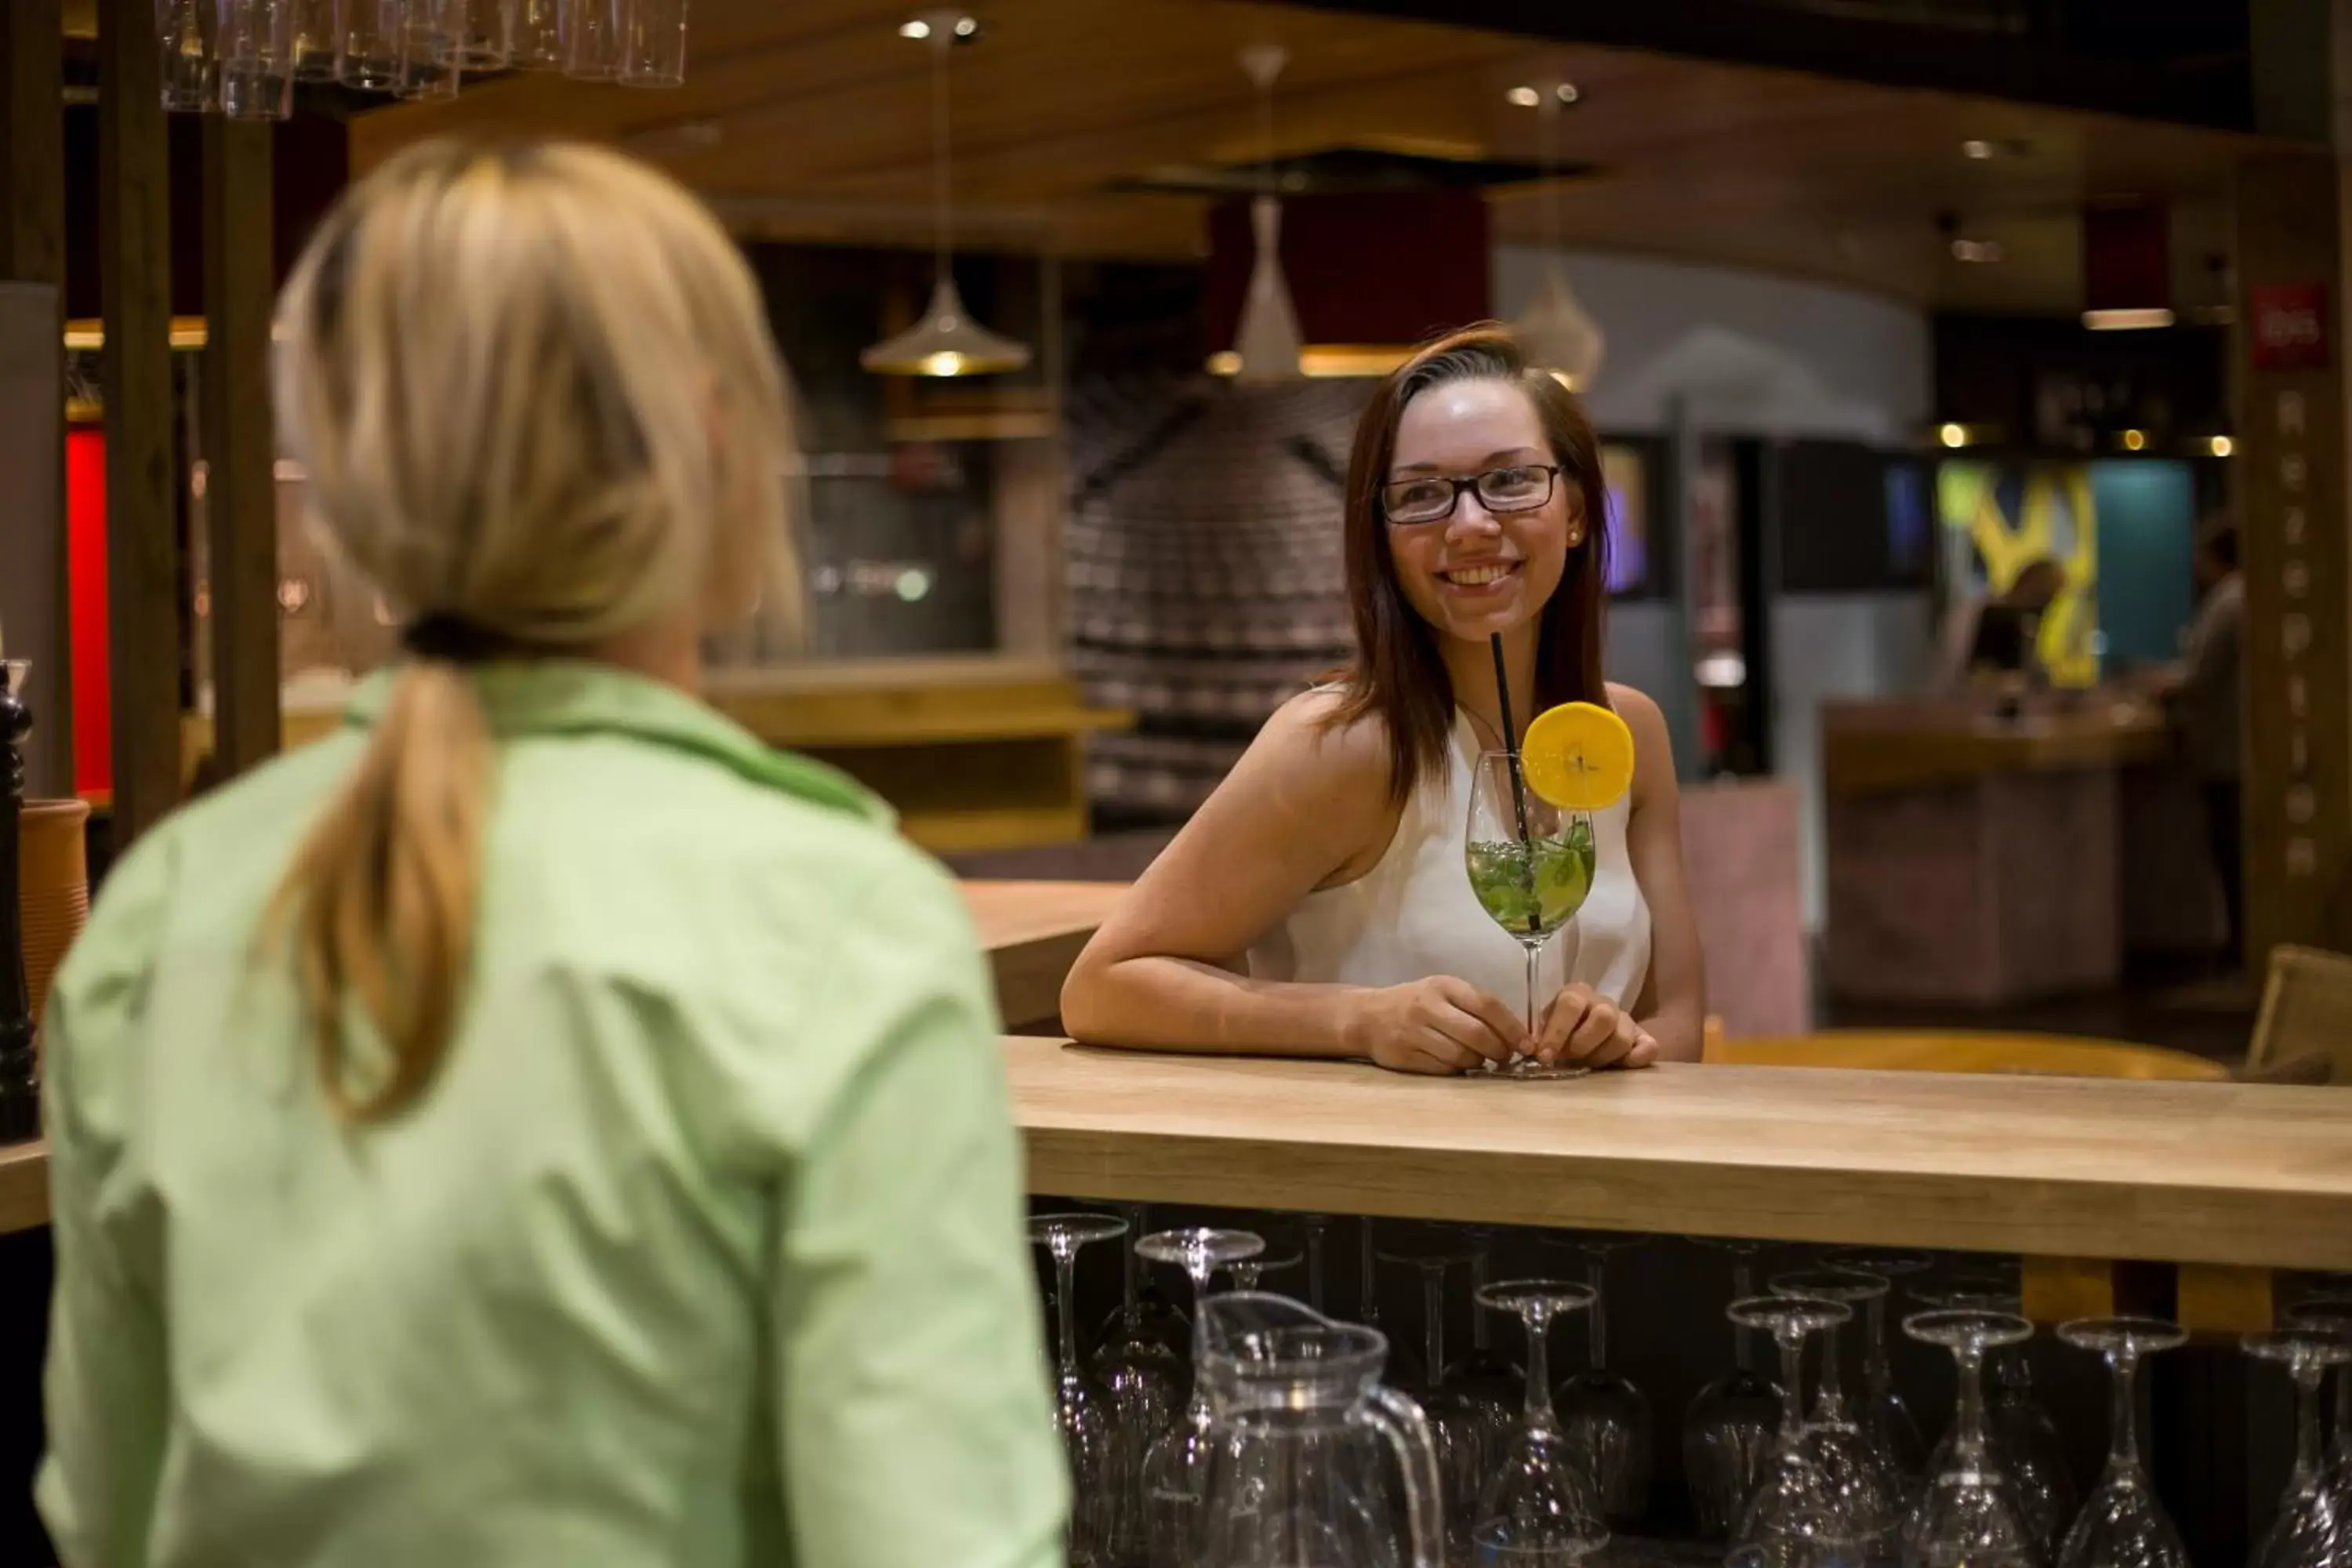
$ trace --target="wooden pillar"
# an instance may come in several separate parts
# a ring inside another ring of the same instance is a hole
[[[276,753],[280,742],[280,675],[274,447],[268,374],[273,286],[271,127],[212,118],[205,125],[204,293],[210,333],[203,353],[202,427],[207,472],[204,510],[209,546],[215,764],[220,777],[233,776]]]
[[[169,166],[152,0],[100,0],[100,130],[99,187],[105,418],[115,845],[121,850],[168,811],[180,795],[181,703],[180,618],[183,612],[175,509],[173,376],[169,341],[170,299]]]
[[[2253,162],[2240,170],[2237,189],[2241,436],[2236,473],[2245,588],[2244,669],[2248,742],[2244,812],[2249,961],[2259,969],[2276,944],[2346,945],[2347,904],[2352,902],[2352,528],[2347,528],[2344,319],[2346,174],[2336,156],[2320,151]]]
[[[25,530],[0,550],[0,606],[13,656],[34,662],[24,700],[39,717],[24,757],[30,794],[67,795],[72,788],[69,616],[62,429],[65,363],[62,336],[66,262],[63,60],[61,0],[10,0],[0,11],[0,279],[50,290],[49,324],[26,347],[48,360],[49,406],[39,441],[47,449],[46,497],[29,515],[12,515],[10,528]],[[37,453],[10,447],[8,461],[39,460]]]

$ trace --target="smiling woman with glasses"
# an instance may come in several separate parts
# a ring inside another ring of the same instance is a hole
[[[1451,1074],[1532,1056],[1549,1065],[1628,1068],[1698,1056],[1704,1000],[1696,931],[1684,885],[1675,781],[1664,719],[1649,698],[1602,679],[1606,500],[1594,433],[1574,397],[1551,374],[1530,369],[1507,330],[1478,326],[1430,343],[1380,385],[1356,427],[1343,521],[1357,652],[1347,669],[1284,707],[1080,956],[1062,995],[1065,1026],[1090,1044],[1367,1059],[1398,1070]],[[1579,700],[1615,709],[1635,739],[1634,783],[1628,797],[1592,816],[1594,871],[1576,922],[1541,953],[1535,1027],[1501,998],[1522,985],[1523,949],[1483,910],[1464,874],[1467,805],[1480,753],[1516,749],[1535,714]],[[1492,646],[1499,637],[1517,733],[1507,736]]]

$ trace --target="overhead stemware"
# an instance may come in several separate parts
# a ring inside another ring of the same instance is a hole
[[[2147,1356],[2179,1347],[2189,1337],[2178,1325],[2151,1319],[2113,1318],[2069,1321],[2056,1331],[2062,1342],[2103,1355],[2111,1376],[2110,1447],[2106,1466],[2063,1541],[2057,1568],[2191,1568],[2188,1552],[2175,1524],[2160,1502],[2141,1459],[2137,1434],[2138,1366]]]

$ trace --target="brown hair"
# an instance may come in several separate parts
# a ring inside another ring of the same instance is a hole
[[[1573,487],[1583,525],[1581,542],[1568,549],[1563,579],[1540,614],[1534,702],[1517,716],[1522,720],[1554,704],[1577,700],[1609,706],[1601,666],[1607,544],[1606,498],[1596,437],[1576,397],[1550,373],[1530,368],[1509,330],[1488,322],[1431,341],[1383,381],[1358,420],[1345,485],[1345,561],[1357,648],[1356,661],[1342,678],[1342,699],[1328,721],[1335,727],[1377,715],[1388,730],[1391,797],[1401,803],[1416,782],[1440,767],[1454,718],[1454,692],[1434,630],[1412,605],[1397,578],[1381,501],[1403,410],[1416,396],[1434,387],[1468,380],[1500,380],[1520,387],[1533,405],[1564,482]]]
[[[561,143],[488,146],[441,141],[405,151],[349,193],[308,247],[281,300],[275,391],[280,428],[307,473],[307,521],[405,617],[462,629],[486,650],[576,653],[691,606],[712,624],[790,595],[787,391],[756,286],[740,254],[710,214],[667,176],[607,151]],[[418,640],[349,780],[308,832],[269,907],[262,940],[287,948],[327,1098],[343,1114],[362,1121],[393,1114],[425,1091],[457,1030],[473,954],[496,752],[488,714],[460,650]],[[362,1019],[381,1037],[386,1059],[354,1071],[349,1037]]]

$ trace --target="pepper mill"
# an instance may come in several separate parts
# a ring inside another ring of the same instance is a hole
[[[34,1027],[24,952],[20,886],[20,830],[26,779],[22,742],[32,728],[32,715],[16,694],[18,669],[0,660],[0,1146],[37,1138],[40,1131],[37,1060],[34,1044]]]

